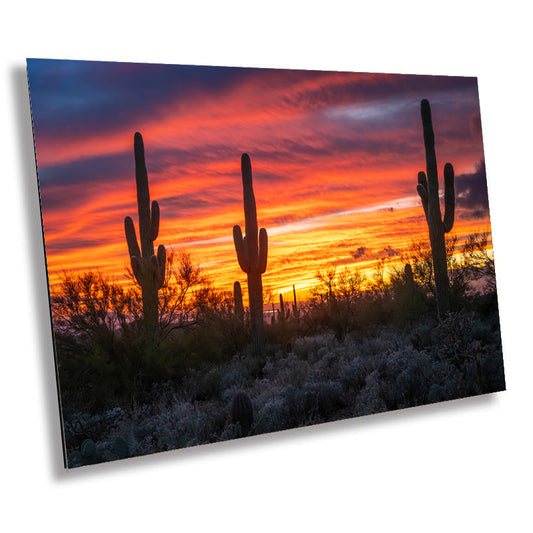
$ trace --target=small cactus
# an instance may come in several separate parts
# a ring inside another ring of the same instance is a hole
[[[297,304],[297,300],[296,293],[295,285],[293,283],[293,296],[294,300],[293,309],[293,315],[296,320],[300,319],[299,318],[299,312]]]
[[[231,420],[234,425],[240,425],[241,434],[247,435],[250,431],[254,420],[253,413],[253,407],[249,397],[244,391],[238,391],[233,398],[231,408]]]
[[[243,237],[240,226],[235,225],[233,229],[233,236],[238,262],[241,268],[247,275],[252,342],[255,354],[264,352],[263,311],[262,274],[266,271],[268,250],[268,237],[267,232],[264,228],[258,229],[256,206],[253,188],[251,163],[248,154],[243,154],[241,160],[241,168],[243,188],[243,197],[245,220],[245,236]]]
[[[445,189],[444,193],[445,207],[444,219],[441,218],[441,213],[439,197],[439,188],[435,150],[435,144],[430,105],[428,101],[424,99],[421,103],[421,112],[426,159],[426,173],[419,171],[417,191],[421,199],[428,227],[431,247],[435,280],[435,293],[439,318],[443,318],[450,312],[449,295],[449,281],[447,269],[447,262],[445,238],[445,233],[451,232],[454,222],[455,202],[454,179],[454,168],[449,162],[444,167],[444,175]]]
[[[157,201],[153,201],[150,208],[150,201],[147,172],[145,163],[144,146],[141,134],[137,132],[134,137],[134,147],[139,223],[140,241],[142,247],[139,247],[132,218],[127,216],[124,221],[126,238],[130,257],[131,265],[134,275],[142,290],[143,314],[145,324],[149,329],[154,329],[158,320],[158,291],[162,286],[165,280],[166,252],[164,245],[159,245],[157,255],[154,255],[154,242],[158,236],[160,215],[160,209]]]
[[[116,459],[124,459],[130,457],[130,453],[128,445],[125,439],[119,436],[114,439],[113,444],[113,452]]]
[[[413,274],[412,267],[410,263],[406,263],[404,267],[404,273],[403,278],[406,285],[406,286],[410,287],[414,286],[414,279]]]
[[[242,296],[242,292],[240,283],[237,280],[234,284],[234,308],[235,316],[239,319],[240,323],[244,321],[244,309]]]
[[[284,302],[282,294],[280,294],[279,297],[280,302],[279,319],[280,321],[284,321],[286,317],[285,312],[284,306]]]
[[[82,442],[81,448],[81,459],[82,465],[90,465],[99,462],[99,456],[98,456],[95,443],[91,439],[87,439]]]

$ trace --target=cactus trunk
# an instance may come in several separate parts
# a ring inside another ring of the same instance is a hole
[[[258,235],[258,228],[255,199],[253,189],[251,163],[248,154],[242,154],[241,165],[243,188],[243,197],[245,220],[245,234],[243,238],[240,226],[236,225],[233,229],[233,237],[238,260],[241,269],[247,274],[252,342],[255,353],[263,353],[264,347],[263,314],[262,275],[266,271],[268,247],[268,238],[266,230],[262,227]]]
[[[141,287],[142,295],[144,325],[151,331],[155,330],[158,320],[158,291],[164,283],[166,262],[166,251],[164,245],[159,245],[157,255],[154,255],[154,248],[153,241],[157,238],[159,229],[160,210],[157,201],[153,201],[150,206],[148,178],[145,162],[143,139],[140,133],[135,133],[134,146],[137,194],[140,240],[141,246],[139,247],[133,221],[129,216],[124,219],[125,231],[133,274]]]
[[[435,294],[439,318],[443,318],[450,311],[449,296],[449,277],[448,279],[445,233],[451,231],[454,221],[455,202],[454,183],[454,171],[451,163],[446,163],[444,169],[445,191],[445,209],[444,220],[442,220],[440,207],[438,178],[434,136],[430,106],[428,100],[421,100],[421,112],[426,160],[426,175],[423,171],[418,174],[418,183],[417,190],[422,202],[428,226],[432,255],[435,284]]]

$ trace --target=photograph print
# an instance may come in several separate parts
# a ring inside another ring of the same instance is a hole
[[[505,384],[477,78],[465,77],[27,59],[27,69],[48,278],[52,327],[66,468],[77,467],[501,391]]]

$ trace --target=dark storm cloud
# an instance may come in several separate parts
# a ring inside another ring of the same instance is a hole
[[[300,91],[289,93],[284,99],[289,106],[297,105],[309,109],[316,109],[334,102],[338,105],[349,103],[388,102],[399,98],[419,103],[422,98],[431,98],[437,102],[442,100],[442,95],[446,94],[448,98],[464,92],[466,88],[475,87],[476,82],[475,78],[436,76],[396,75],[355,74],[344,72],[342,82],[325,84],[315,87],[309,87],[304,85]],[[308,78],[321,75],[321,73],[298,71],[299,74]],[[396,112],[401,111],[402,107],[397,107]],[[458,103],[461,99],[454,98]]]
[[[202,67],[171,65],[36,59],[29,59],[27,63],[32,110],[36,130],[59,136],[84,134],[118,129],[131,124],[133,129],[135,124],[144,118],[149,117],[167,103],[179,97],[184,98],[195,96],[200,92],[216,94],[245,77],[248,69],[227,69],[220,67]]]
[[[469,211],[471,218],[479,218],[488,214],[488,197],[486,177],[485,163],[482,159],[478,164],[475,172],[471,174],[463,174],[456,177],[455,181],[456,201],[456,205],[458,209],[463,209]]]
[[[133,149],[130,154],[117,154],[100,156],[83,159],[78,159],[71,162],[46,166],[39,165],[39,183],[51,186],[57,186],[67,184],[78,184],[87,183],[94,184],[99,182],[104,183],[115,180],[126,175],[131,175],[133,180],[135,175]]]
[[[275,107],[311,110],[346,104],[384,103],[383,111],[370,117],[373,123],[376,119],[408,123],[412,120],[409,109],[411,104],[418,104],[421,98],[431,98],[432,105],[439,106],[445,96],[448,105],[451,100],[456,107],[464,105],[464,99],[456,97],[467,89],[475,88],[475,78],[433,76],[382,75],[343,73],[341,77],[334,77],[338,74],[310,71],[144,64],[59,60],[28,59],[28,69],[32,110],[36,131],[59,137],[65,137],[107,132],[129,127],[134,131],[136,125],[149,118],[157,117],[170,103],[205,97],[214,101],[227,90],[248,83],[256,84],[262,90],[277,92],[280,87],[289,88],[284,94],[278,94]],[[398,98],[410,105],[391,106]],[[274,102],[266,101],[265,106],[271,106]]]
[[[233,147],[222,143],[218,144],[200,144],[192,150],[186,150],[178,148],[155,150],[145,143],[145,149],[146,163],[148,172],[161,173],[165,172],[169,167],[176,167],[185,173],[190,174],[198,173],[197,168],[207,164],[232,159],[239,161],[241,153]]]

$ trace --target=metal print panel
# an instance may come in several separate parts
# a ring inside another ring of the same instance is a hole
[[[70,468],[492,392],[505,389],[477,81],[472,78],[29,59],[27,63],[42,214],[66,466]]]

